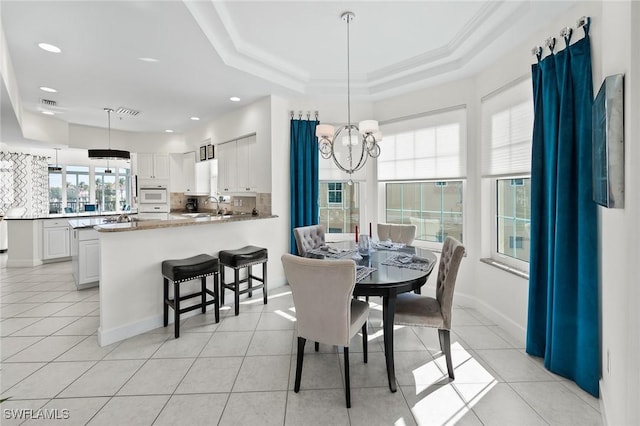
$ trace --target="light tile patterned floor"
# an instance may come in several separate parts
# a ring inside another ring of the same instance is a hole
[[[527,356],[521,343],[471,308],[456,305],[452,338],[456,380],[449,383],[443,358],[438,349],[437,331],[428,329],[396,328],[395,346],[398,393],[390,393],[386,381],[379,306],[372,302],[368,364],[362,363],[360,339],[354,338],[351,361],[352,409],[344,408],[342,351],[322,345],[319,353],[314,352],[312,343],[307,345],[300,394],[293,393],[295,366],[295,314],[289,287],[273,289],[266,307],[260,297],[244,301],[236,318],[228,306],[223,310],[220,324],[216,324],[210,312],[183,321],[181,338],[175,341],[171,325],[106,347],[97,346],[96,330],[99,324],[98,289],[77,291],[72,281],[70,261],[31,268],[6,268],[6,253],[0,256],[1,397],[12,397],[2,404],[2,425],[126,425],[320,425],[442,425],[446,424],[479,425],[601,425],[599,401],[578,389],[574,384],[543,369],[541,361]],[[67,419],[24,419],[28,415],[56,415]]]

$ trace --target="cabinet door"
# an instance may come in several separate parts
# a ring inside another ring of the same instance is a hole
[[[170,176],[170,159],[168,154],[154,154],[154,173],[153,177],[157,179],[168,179]]]
[[[218,188],[221,193],[227,193],[236,191],[236,142],[230,142],[224,144],[218,145]]]
[[[183,153],[182,169],[183,183],[184,187],[182,192],[195,192],[195,152],[189,152],[184,154]]]
[[[149,179],[154,177],[154,158],[153,154],[139,153],[137,156],[137,173],[139,178],[149,178]]]
[[[44,228],[43,243],[43,259],[52,259],[66,257],[70,256],[69,226],[65,227],[58,227]]]
[[[247,192],[251,191],[250,180],[250,176],[251,172],[250,168],[251,144],[251,138],[245,138],[237,141],[237,166],[236,170],[237,182],[237,188],[239,192]]]
[[[195,192],[199,194],[204,194],[209,195],[211,190],[210,185],[211,176],[210,165],[211,161],[203,161],[195,164]]]
[[[264,170],[266,161],[258,156],[256,134],[242,140],[246,148],[247,174],[247,186],[251,192],[257,192],[258,188],[260,185],[261,171]]]
[[[78,255],[79,263],[79,284],[82,284],[99,281],[100,276],[100,244],[98,240],[79,241],[79,251]]]

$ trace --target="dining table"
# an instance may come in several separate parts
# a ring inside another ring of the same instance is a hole
[[[351,258],[357,263],[357,279],[353,294],[356,297],[362,297],[377,296],[382,298],[383,334],[385,359],[389,385],[391,392],[397,392],[394,362],[394,328],[395,302],[398,294],[414,291],[419,292],[421,287],[425,284],[434,268],[437,260],[433,252],[427,249],[413,246],[405,246],[401,244],[373,244],[373,248],[360,253],[353,242],[340,242],[312,250],[305,256],[315,258],[324,258],[328,260],[340,258]]]

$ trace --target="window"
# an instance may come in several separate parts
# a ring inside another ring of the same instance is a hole
[[[528,270],[530,237],[530,178],[531,140],[533,128],[533,103],[530,79],[525,78],[500,90],[488,98],[482,100],[483,154],[483,177],[491,181],[493,190],[490,198],[494,200],[492,209],[491,256],[499,261],[523,270]]]
[[[530,221],[530,178],[519,178],[517,179],[498,179],[496,191],[497,195],[496,217],[497,233],[497,253],[529,263]]]
[[[130,210],[131,200],[131,183],[130,170],[125,168],[118,168],[118,191],[117,195],[119,210]]]
[[[49,213],[52,214],[62,213],[62,205],[63,201],[62,196],[62,173],[59,171],[49,171]]]
[[[89,167],[83,166],[66,166],[66,203],[65,212],[83,212],[85,204],[89,203],[90,199]]]
[[[421,117],[396,122],[381,126],[384,135],[383,148],[377,162],[377,172],[383,203],[380,215],[386,223],[413,224],[417,226],[416,241],[431,242],[435,246],[439,246],[448,235],[462,241],[463,237],[463,201],[464,177],[466,173],[465,159],[466,135],[466,109],[459,107],[448,111],[432,113]]]
[[[116,175],[112,173],[106,173],[107,168],[101,167],[96,167],[95,172],[95,199],[100,211],[116,211]]]
[[[320,197],[319,204],[319,210],[320,218],[319,223],[323,225],[328,233],[355,233],[355,229],[359,222],[360,211],[359,204],[359,191],[360,183],[354,182],[350,185],[344,182],[328,182],[320,181],[319,186]]]
[[[416,240],[442,243],[447,235],[462,241],[463,237],[462,221],[463,217],[462,209],[463,203],[463,181],[424,181],[423,182],[385,183],[386,200],[385,219],[386,223],[409,224],[416,224]]]

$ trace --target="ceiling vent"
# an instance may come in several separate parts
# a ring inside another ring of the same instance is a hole
[[[120,107],[115,110],[115,112],[118,114],[123,115],[136,116],[141,112],[125,107]]]
[[[57,102],[53,100],[44,99],[40,99],[40,102],[44,105],[52,107],[55,107],[57,104]]]

